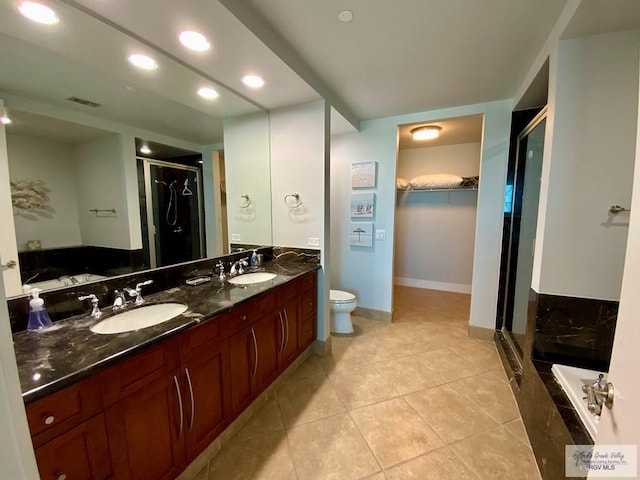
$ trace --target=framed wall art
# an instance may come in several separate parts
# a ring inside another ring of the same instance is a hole
[[[376,162],[365,162],[363,163],[353,163],[351,172],[352,188],[374,188],[376,185]]]
[[[367,247],[373,247],[373,223],[364,222],[366,223],[351,223],[350,230],[350,246]]]
[[[353,218],[373,218],[375,211],[375,193],[358,193],[351,195],[350,210],[350,216]]]

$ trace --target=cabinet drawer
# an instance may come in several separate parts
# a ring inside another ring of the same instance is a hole
[[[316,285],[316,279],[317,275],[315,271],[305,275],[301,280],[303,289],[315,289]]]
[[[302,323],[299,332],[299,343],[300,349],[304,349],[314,342],[316,338],[316,323],[315,319],[310,319]]]
[[[265,294],[261,296],[255,301],[256,309],[256,315],[261,316],[270,312],[275,309],[278,305],[278,295],[281,287],[274,292],[270,292]]]
[[[295,280],[297,281],[290,282],[280,287],[278,291],[279,299],[280,302],[283,302],[294,296],[299,295],[301,283],[300,280]]]
[[[226,314],[226,322],[228,322],[231,334],[235,333],[255,321],[255,307],[253,302],[248,305],[243,305],[232,310]]]
[[[104,395],[105,405],[109,405],[135,391],[145,385],[161,378],[178,366],[179,357],[177,339],[170,339],[156,346],[148,348],[128,359],[124,360],[112,367],[102,372],[101,376]]]
[[[34,445],[40,444],[69,429],[103,409],[103,399],[98,376],[93,376],[31,403],[26,406],[27,417],[32,437],[34,437]]]
[[[225,313],[209,320],[202,324],[186,332],[179,337],[180,349],[180,357],[183,362],[206,351],[213,345],[228,336],[229,323],[229,315]]]
[[[305,290],[302,295],[301,312],[302,319],[306,320],[310,317],[315,316],[317,310],[316,297],[317,299],[316,290]]]

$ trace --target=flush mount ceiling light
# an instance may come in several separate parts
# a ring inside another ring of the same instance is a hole
[[[219,93],[214,89],[209,87],[202,87],[204,88],[200,88],[197,92],[199,96],[208,100],[212,100],[217,98],[219,97]]]
[[[341,22],[346,23],[350,23],[353,19],[353,12],[349,10],[344,10],[339,13],[338,18]]]
[[[149,154],[151,153],[151,149],[145,144],[146,145],[141,146],[139,150],[141,154]]]
[[[179,41],[186,47],[192,50],[201,52],[210,49],[211,45],[207,38],[202,34],[198,32],[192,31],[183,31],[179,36]]]
[[[418,127],[411,130],[411,135],[412,133],[413,140],[431,140],[439,137],[441,129],[441,127],[437,126],[424,126],[422,127]]]
[[[242,82],[247,86],[251,88],[260,88],[265,85],[265,82],[262,77],[256,75],[250,74],[252,75],[247,75],[242,78]]]
[[[8,115],[5,109],[4,109],[0,112],[1,114],[0,119],[0,123],[4,125],[7,125],[11,123],[12,121],[10,117]]]
[[[59,19],[54,10],[43,4],[32,1],[23,1],[17,6],[20,13],[29,19],[36,22],[47,25],[53,25],[58,23]]]
[[[146,70],[157,70],[158,66],[157,62],[152,58],[148,56],[141,54],[133,54],[128,57],[128,61],[133,65],[139,68]]]

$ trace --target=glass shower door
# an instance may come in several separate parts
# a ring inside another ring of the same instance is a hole
[[[511,185],[507,185],[507,191],[510,195],[505,204],[505,215],[510,216],[509,237],[507,264],[506,287],[503,317],[504,319],[503,332],[522,357],[527,323],[527,315],[532,275],[538,211],[546,119],[546,110],[543,110],[523,131],[518,137],[517,157]]]
[[[148,252],[150,267],[158,267],[185,262],[202,258],[204,254],[200,176],[197,168],[144,159],[144,174],[145,180],[147,233],[142,235],[146,243],[145,248]]]

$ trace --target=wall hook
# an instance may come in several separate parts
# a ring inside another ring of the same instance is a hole
[[[285,206],[286,204],[289,209],[293,209],[302,206],[302,202],[300,199],[300,195],[297,193],[293,193],[291,194],[285,195],[284,200]],[[292,200],[287,200],[291,198]]]

